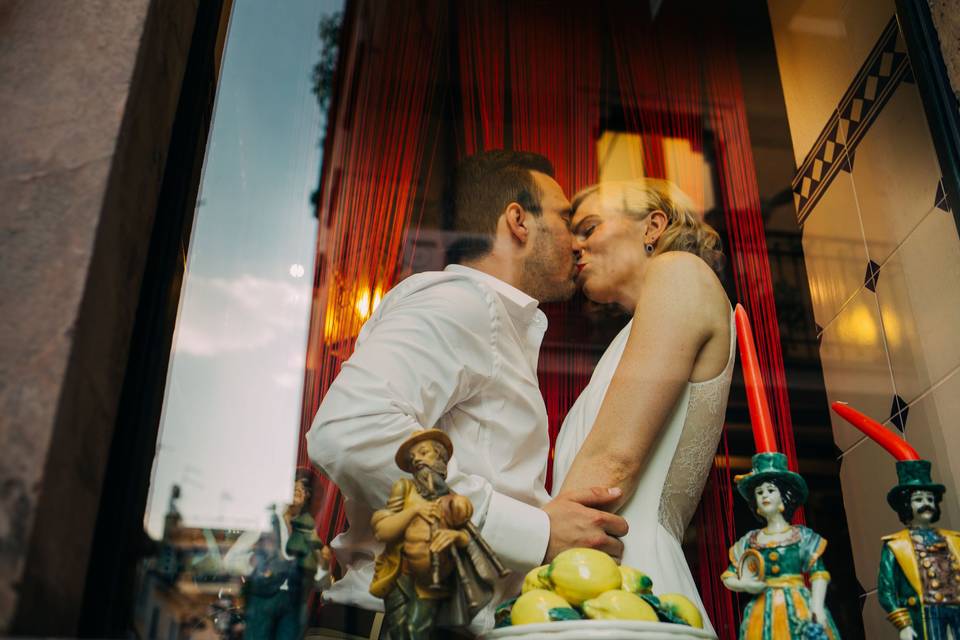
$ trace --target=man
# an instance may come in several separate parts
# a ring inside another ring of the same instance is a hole
[[[888,618],[899,631],[900,640],[946,640],[950,629],[954,638],[960,638],[960,533],[931,526],[940,519],[940,505],[945,489],[944,485],[931,483],[931,463],[925,460],[897,461],[899,484],[890,491],[887,498],[890,506],[896,510],[900,519],[909,528],[884,537],[878,579],[878,596],[880,604],[888,613]]]
[[[376,538],[385,544],[385,550],[377,557],[371,593],[385,600],[385,626],[393,640],[428,640],[439,618],[443,618],[444,627],[466,627],[475,613],[488,603],[492,595],[490,585],[498,575],[495,563],[468,525],[474,509],[467,498],[450,493],[445,481],[448,463],[454,447],[444,432],[437,429],[415,431],[401,446],[396,455],[396,466],[413,475],[413,479],[402,478],[394,483],[386,507],[375,512],[371,522]],[[471,552],[465,552],[468,545],[473,545]]]
[[[451,200],[457,229],[477,240],[459,249],[460,264],[407,278],[385,297],[361,332],[354,352],[325,396],[307,436],[310,458],[342,489],[350,528],[331,545],[348,574],[324,595],[328,601],[372,611],[382,610],[382,603],[368,593],[379,548],[369,524],[373,512],[384,505],[400,472],[390,463],[397,448],[414,431],[435,426],[447,434],[458,451],[447,468],[449,489],[468,498],[474,506],[473,520],[498,557],[514,572],[513,581],[499,581],[493,600],[497,603],[531,569],[571,546],[590,546],[620,556],[626,524],[620,517],[595,509],[615,501],[620,492],[598,488],[549,500],[544,486],[548,448],[547,417],[536,374],[540,346],[547,322],[537,303],[569,299],[575,289],[575,266],[569,204],[546,159],[533,153],[492,151],[468,158],[457,170]],[[477,630],[493,626],[490,606],[476,617],[471,628]],[[350,632],[362,635],[368,622],[362,619]],[[343,615],[357,616],[353,607]]]

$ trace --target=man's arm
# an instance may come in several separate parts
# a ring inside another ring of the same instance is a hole
[[[354,352],[326,394],[307,436],[309,456],[339,487],[348,499],[360,501],[375,509],[386,503],[391,486],[402,474],[393,461],[397,448],[415,430],[435,426],[443,415],[481,389],[498,372],[492,319],[493,307],[486,292],[470,280],[457,280],[417,292],[393,303],[365,329]],[[461,471],[456,450],[448,468],[447,482],[451,490],[470,499],[474,507],[473,521],[507,566],[518,569],[533,567],[542,559],[550,533],[548,516],[540,509],[493,490],[490,480]]]

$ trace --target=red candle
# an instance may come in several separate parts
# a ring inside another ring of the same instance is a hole
[[[744,380],[757,453],[776,452],[777,450],[772,421],[763,384],[753,336],[748,317],[742,305],[736,304],[735,316]]]
[[[852,425],[861,431],[884,448],[899,461],[914,460],[920,460],[918,453],[904,440],[884,427],[879,423],[842,402],[834,402],[830,405],[834,411]]]

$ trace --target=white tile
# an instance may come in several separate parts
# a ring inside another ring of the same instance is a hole
[[[862,287],[857,294],[844,308],[838,317],[825,327],[820,348],[821,363],[828,400],[848,402],[860,411],[881,422],[889,417],[891,404],[895,393],[883,339],[879,312],[874,293]],[[864,436],[841,418],[830,412],[835,442],[841,451],[845,451]]]
[[[902,82],[856,148],[853,166],[853,181],[867,245],[868,256],[881,265],[933,207],[941,172],[918,91],[915,85]]]
[[[895,385],[900,396],[909,403],[960,365],[960,252],[960,241],[952,215],[938,209],[929,212],[901,246],[881,268],[877,286],[877,292]]]
[[[849,0],[843,3],[832,0],[771,0],[768,4],[796,161],[800,165],[836,108],[840,100],[894,13],[894,0]]]
[[[897,484],[895,462],[889,454],[871,440],[865,440],[844,454],[841,459],[840,478],[857,580],[868,591],[876,588],[882,536],[899,530],[904,527],[886,501],[886,493]]]
[[[802,243],[814,314],[817,324],[824,327],[831,322],[843,305],[863,284],[868,259],[862,236],[862,230],[851,177],[847,172],[840,172],[804,222],[802,233]]]
[[[951,529],[960,529],[960,442],[960,369],[952,374],[931,392],[910,406],[905,431],[906,440],[915,448],[921,457],[932,462],[932,474],[934,481],[945,485],[946,491],[941,505],[942,513],[939,525]]]

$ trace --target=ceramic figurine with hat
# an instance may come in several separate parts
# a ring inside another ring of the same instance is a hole
[[[751,531],[738,540],[729,551],[730,565],[721,578],[727,588],[754,596],[745,608],[739,634],[741,640],[839,639],[840,635],[824,602],[830,577],[821,558],[828,542],[808,527],[789,524],[793,513],[807,500],[808,488],[802,476],[788,469],[786,456],[777,451],[772,424],[761,379],[750,326],[743,308],[737,305],[736,322],[745,383],[757,452],[753,457],[751,472],[735,477],[737,490],[765,526]]]
[[[921,459],[915,450],[901,438],[850,406],[839,402],[832,405],[834,411],[883,447],[896,459],[896,468],[899,482],[887,493],[887,501],[907,528],[884,537],[877,585],[878,599],[890,622],[898,629],[900,640],[946,640],[950,629],[953,638],[960,638],[960,532],[934,527],[940,516],[940,504],[945,491],[944,485],[932,482],[931,462]]]
[[[415,432],[401,444],[394,459],[398,467],[413,476],[394,482],[386,507],[372,514],[371,524],[376,538],[386,546],[377,557],[370,592],[385,601],[384,627],[388,629],[392,640],[427,640],[436,628],[456,629],[466,627],[476,613],[491,600],[493,582],[507,573],[470,519],[474,508],[466,497],[452,493],[446,483],[447,465],[453,453],[453,443],[441,429],[426,429]]]

